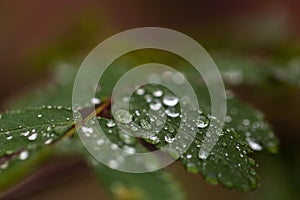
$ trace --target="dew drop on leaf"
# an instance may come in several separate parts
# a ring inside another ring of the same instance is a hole
[[[116,120],[120,122],[121,123],[127,124],[131,122],[132,122],[132,116],[128,111],[121,109],[120,109],[116,111],[115,114]]]
[[[107,127],[110,128],[114,127],[116,125],[114,121],[113,120],[109,120],[106,124]]]
[[[196,126],[199,128],[203,128],[207,127],[209,123],[209,119],[205,116],[204,115],[200,115],[197,119],[196,122]]]
[[[163,98],[163,104],[167,106],[172,107],[176,105],[177,105],[178,101],[179,102],[178,98],[172,95],[165,95]]]
[[[27,151],[22,151],[19,155],[19,159],[22,160],[26,160],[28,158],[29,154],[29,152]]]
[[[31,134],[28,138],[28,140],[29,140],[33,141],[37,139],[38,134],[36,133]]]
[[[165,112],[167,115],[168,116],[172,118],[174,118],[179,117],[180,113],[174,108],[171,107],[171,108],[166,109]]]

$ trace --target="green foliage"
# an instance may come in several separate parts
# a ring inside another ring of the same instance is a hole
[[[117,199],[121,196],[131,199],[184,199],[179,185],[173,179],[170,174],[162,170],[153,173],[141,174],[129,174],[115,171],[95,162],[79,141],[74,124],[71,107],[71,98],[73,82],[77,69],[66,67],[57,69],[59,76],[51,86],[12,102],[11,108],[23,108],[17,111],[11,111],[1,114],[0,123],[0,142],[1,146],[0,153],[0,164],[1,168],[0,177],[0,189],[3,190],[26,177],[47,160],[55,153],[64,154],[74,153],[81,154],[90,164],[109,193]],[[265,150],[273,153],[277,151],[278,142],[270,127],[264,120],[262,113],[240,102],[230,90],[228,94],[228,115],[220,138],[210,155],[207,159],[202,159],[199,153],[207,129],[210,125],[210,121],[215,119],[209,114],[210,108],[210,102],[208,93],[203,81],[194,78],[194,71],[187,67],[182,72],[191,80],[200,102],[201,110],[196,112],[191,111],[190,116],[186,116],[189,122],[198,124],[195,139],[187,150],[179,159],[189,172],[201,174],[211,185],[219,183],[228,188],[246,191],[257,187],[259,179],[255,169],[258,164],[248,155],[253,151]],[[148,102],[144,99],[147,94],[151,95],[154,91],[162,90],[164,94],[169,93],[166,89],[156,85],[144,86],[145,93],[141,95],[134,94],[131,98],[131,113],[133,117],[133,124],[140,130],[155,131],[154,127],[149,127],[151,119],[148,113],[153,101]],[[85,119],[83,124],[88,124],[90,120],[97,120],[104,128],[110,141],[114,143],[124,150],[130,148],[137,152],[143,152],[148,151],[144,144],[129,136],[124,137],[124,133],[117,125],[107,127],[107,123],[117,124],[115,120],[104,117],[91,116],[91,118]],[[177,140],[176,133],[183,131],[179,125],[180,118],[178,114],[181,106],[177,105],[169,112],[177,115],[169,115],[165,125],[158,133],[156,138],[151,137],[145,138],[146,144],[159,149]],[[108,83],[95,95],[100,99],[108,98],[115,80],[127,69],[126,65],[116,69],[107,71],[100,83]],[[165,152],[176,158],[179,152],[167,150]],[[162,102],[163,94],[155,99],[155,101]],[[139,111],[141,115],[136,115],[134,111]],[[169,108],[162,105],[165,110]],[[121,66],[116,63],[115,67]],[[197,120],[193,121],[195,115]]]

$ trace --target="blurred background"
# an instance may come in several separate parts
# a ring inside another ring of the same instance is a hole
[[[0,105],[2,110],[6,108],[5,102],[29,88],[43,83],[49,80],[51,69],[59,62],[80,64],[90,50],[102,41],[112,35],[131,28],[149,26],[158,26],[177,30],[194,38],[210,53],[215,51],[228,52],[234,55],[274,62],[283,67],[300,56],[300,2],[295,0],[212,1],[185,2],[181,1],[156,1],[62,0],[58,1],[32,0],[1,0],[0,5],[0,23],[1,27],[0,36]],[[259,153],[255,156],[260,164],[259,170],[262,182],[260,187],[255,191],[247,193],[228,191],[219,186],[211,186],[200,177],[186,172],[179,163],[170,166],[169,170],[175,172],[177,180],[182,182],[189,199],[298,199],[300,195],[299,191],[300,183],[300,151],[299,147],[300,137],[299,121],[300,117],[300,84],[296,86],[288,83],[254,85],[246,84],[231,87],[242,99],[263,111],[267,119],[272,125],[281,142],[279,155],[271,155],[264,153]],[[66,198],[81,199],[89,195],[92,199],[108,199],[83,162],[72,158],[69,164],[54,164],[54,178],[47,177],[47,181],[53,182],[49,189],[31,193],[28,199],[61,199]],[[45,181],[42,177],[31,183]],[[300,68],[300,62],[295,64]]]

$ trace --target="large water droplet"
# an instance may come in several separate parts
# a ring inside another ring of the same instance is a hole
[[[172,95],[165,95],[163,98],[163,104],[167,106],[172,107],[176,105],[177,105],[177,104],[179,101],[177,97]]]
[[[128,111],[121,109],[119,111],[118,109],[115,113],[116,120],[120,122],[121,123],[127,124],[128,123],[132,122],[132,117]]]

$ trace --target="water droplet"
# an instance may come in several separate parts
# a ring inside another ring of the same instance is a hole
[[[114,144],[111,144],[110,147],[112,150],[117,150],[119,148],[118,145]]]
[[[91,99],[91,103],[95,105],[102,103],[101,102],[101,100],[97,98],[95,98],[95,97]]]
[[[259,151],[263,150],[262,149],[262,146],[258,143],[249,138],[246,138],[247,142],[248,142],[249,146],[252,150]]]
[[[157,90],[153,92],[153,96],[156,97],[161,97],[163,95],[163,91],[161,90]]]
[[[42,114],[38,114],[37,117],[40,118],[42,117]]]
[[[111,128],[115,126],[116,125],[114,121],[113,120],[109,120],[106,124],[107,127]]]
[[[193,155],[189,154],[186,156],[188,159],[192,158],[192,156]]]
[[[51,143],[52,143],[53,139],[51,138],[48,139],[43,143],[47,145]]]
[[[167,106],[172,107],[178,104],[179,101],[178,98],[172,95],[165,95],[163,98],[163,104]]]
[[[151,144],[158,144],[160,141],[160,139],[155,135],[151,136],[147,137],[149,138],[145,138],[146,141]]]
[[[31,140],[32,141],[37,139],[38,134],[36,133],[31,134],[28,138],[28,140]]]
[[[82,131],[84,132],[87,137],[91,137],[90,136],[94,131],[92,127],[87,127],[83,126],[82,128],[81,126]]]
[[[11,140],[13,138],[12,134],[11,136],[6,137],[7,140]]]
[[[108,166],[113,169],[119,168],[118,167],[118,162],[115,160],[111,160],[108,162]]]
[[[100,146],[101,145],[105,143],[106,142],[102,139],[98,139],[96,142],[96,144]]]
[[[136,149],[132,147],[125,145],[124,147],[123,145],[123,150],[127,153],[131,155],[133,155],[136,151]]]
[[[22,160],[26,160],[28,158],[29,154],[29,152],[27,151],[22,151],[19,155],[19,159]]]
[[[128,123],[132,122],[132,117],[128,111],[121,109],[119,111],[118,109],[115,113],[116,120],[120,122],[121,123],[127,124]]]
[[[169,134],[167,134],[167,136],[166,134],[164,138],[167,143],[171,143],[174,142],[175,138]]]
[[[27,131],[22,133],[19,135],[27,137],[30,133],[31,132]]]
[[[250,125],[250,121],[248,119],[244,119],[242,122],[244,126],[249,126]]]
[[[196,122],[196,126],[199,128],[203,128],[207,127],[209,123],[209,119],[205,116],[204,115],[200,115],[197,119]]]
[[[175,108],[169,108],[165,110],[165,112],[167,115],[168,116],[174,118],[179,117],[180,113],[178,112],[177,111]]]
[[[206,159],[208,156],[210,154],[206,151],[202,149],[200,149],[198,156],[200,159]]]
[[[156,102],[154,102],[150,103],[150,109],[156,111],[161,109],[162,108],[162,104],[158,101]]]
[[[9,167],[9,162],[7,161],[5,162],[4,163],[0,165],[0,169],[2,170],[7,169],[8,165]]]
[[[143,95],[145,92],[146,91],[142,88],[140,88],[136,90],[136,94],[139,95]]]

